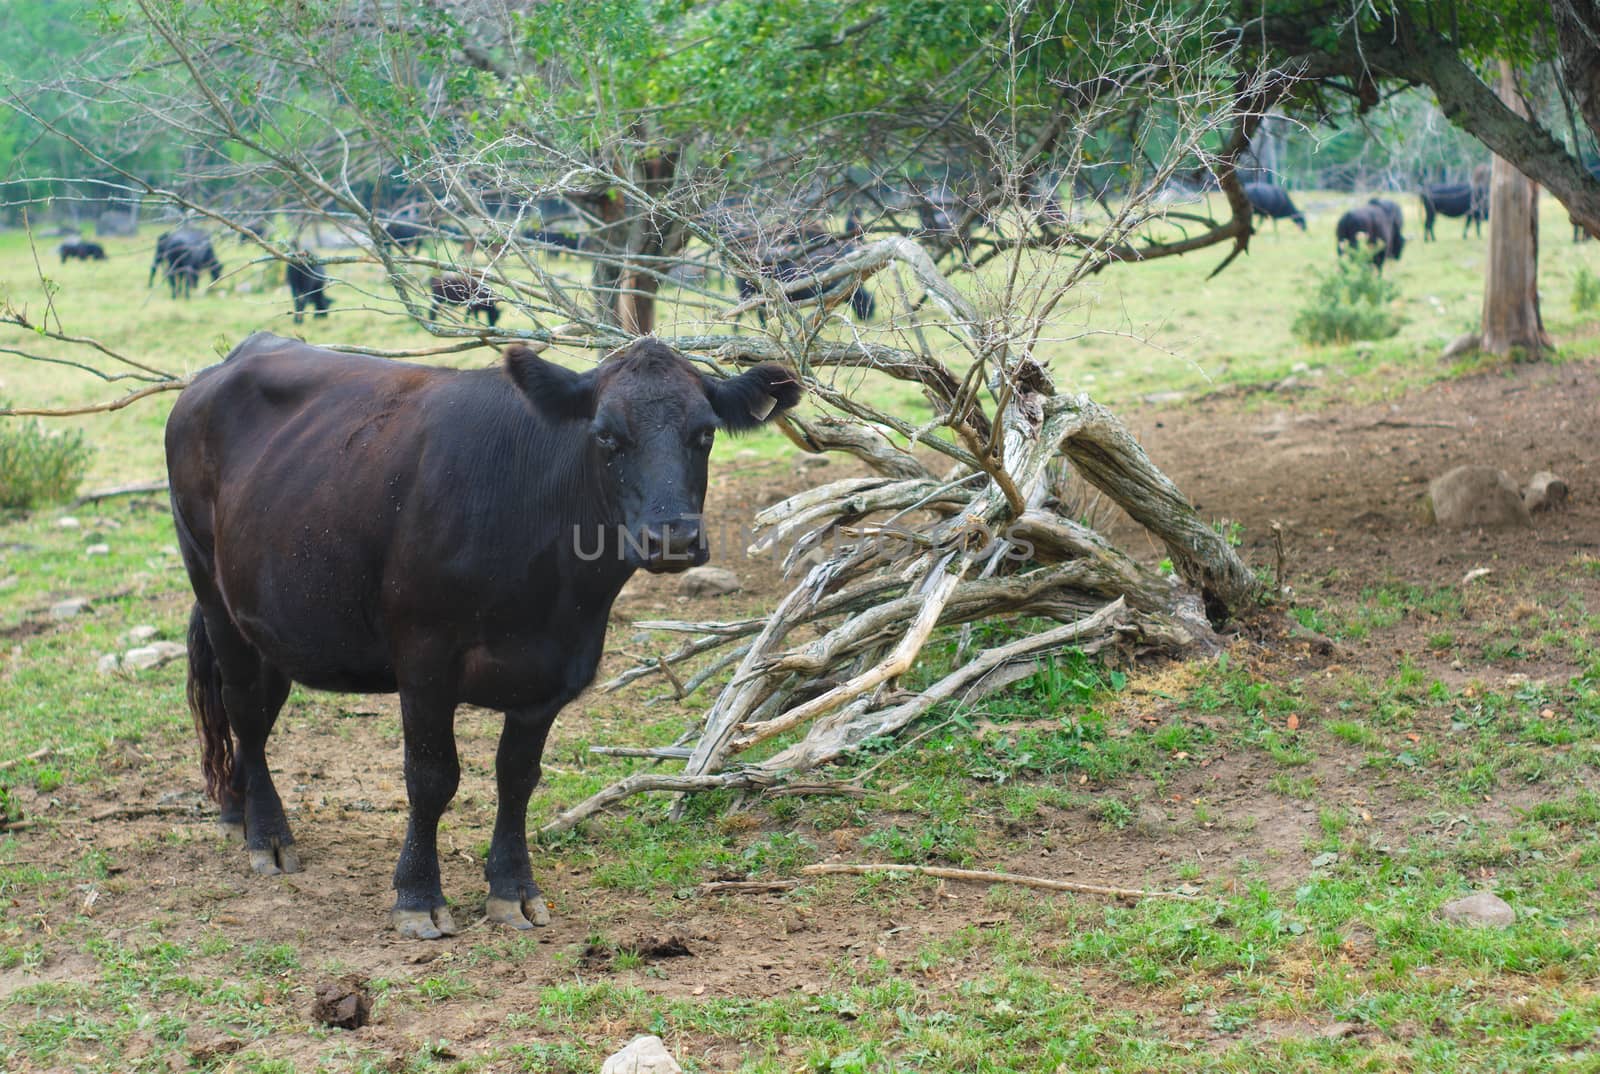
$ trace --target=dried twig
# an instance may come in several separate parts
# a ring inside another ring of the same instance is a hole
[[[894,874],[921,875],[941,879],[997,884],[1009,884],[1039,889],[1123,898],[1165,898],[1194,902],[1196,895],[1174,891],[1161,891],[1090,884],[1000,872],[902,864],[854,863],[821,863],[803,867],[800,871],[805,876]]]

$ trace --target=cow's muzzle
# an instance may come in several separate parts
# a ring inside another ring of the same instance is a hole
[[[700,518],[688,517],[647,525],[640,531],[637,545],[641,567],[653,573],[677,573],[705,563],[710,556]]]

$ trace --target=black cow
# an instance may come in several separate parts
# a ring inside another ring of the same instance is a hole
[[[383,230],[392,244],[402,250],[415,253],[419,251],[430,230],[417,223],[404,220],[391,220],[382,223]]]
[[[454,272],[430,277],[428,283],[432,301],[431,316],[434,321],[438,319],[442,306],[465,306],[468,318],[481,313],[491,328],[496,325],[499,314],[497,297],[479,272]]]
[[[293,299],[294,312],[293,317],[295,324],[303,323],[303,311],[308,305],[315,309],[314,317],[324,318],[332,303],[326,292],[331,283],[325,272],[309,252],[300,251],[296,257],[285,262],[285,277]]]
[[[582,247],[582,242],[579,236],[564,232],[538,228],[526,228],[521,234],[534,243],[549,250],[552,255],[558,256],[564,253],[577,253]]]
[[[762,259],[757,266],[760,275],[783,285],[824,272],[851,248],[847,245],[833,244],[790,256],[778,255]],[[821,286],[809,285],[787,292],[788,301],[796,303],[816,299],[842,285],[854,287],[849,296],[850,306],[857,319],[867,322],[875,315],[875,300],[870,290],[863,284],[845,280]],[[742,276],[734,278],[741,303],[762,294],[762,288],[755,280]],[[764,327],[767,322],[766,304],[756,306],[757,317]]]
[[[1435,219],[1440,215],[1455,218],[1464,218],[1463,239],[1475,224],[1480,238],[1482,223],[1488,216],[1488,190],[1466,183],[1429,185],[1419,194],[1424,214],[1424,226],[1423,237],[1425,242],[1435,240]]]
[[[102,261],[106,259],[106,255],[102,246],[95,242],[81,239],[63,242],[58,249],[62,264],[74,259]]]
[[[503,368],[455,370],[333,352],[258,332],[195,378],[173,407],[166,429],[166,451],[177,540],[196,596],[188,633],[188,699],[201,742],[205,780],[226,831],[243,836],[254,871],[268,875],[300,869],[294,841],[266,761],[265,742],[294,681],[317,690],[399,692],[410,819],[394,878],[393,926],[408,937],[435,938],[455,931],[440,884],[435,831],[460,779],[452,719],[462,702],[505,713],[495,765],[499,804],[486,864],[489,918],[522,930],[548,921],[548,909],[534,880],[526,840],[527,809],[551,722],[596,674],[612,602],[634,571],[675,572],[708,558],[700,520],[714,432],[748,430],[799,402],[800,387],[785,368],[762,364],[728,380],[709,379],[660,341],[645,338],[582,375],[546,362],[522,345],[506,349]]]
[[[153,285],[158,269],[163,272],[171,290],[172,297],[190,297],[199,280],[201,272],[209,272],[214,283],[220,278],[222,267],[216,256],[209,237],[203,232],[190,228],[182,228],[158,236],[147,286]]]
[[[1293,204],[1287,191],[1271,182],[1244,182],[1243,187],[1252,208],[1252,217],[1270,218],[1276,221],[1283,218],[1289,218],[1304,232],[1307,225],[1303,215]]]
[[[1341,216],[1336,226],[1337,252],[1343,254],[1347,245],[1353,250],[1359,248],[1358,235],[1366,234],[1368,247],[1375,248],[1372,256],[1374,264],[1380,272],[1386,259],[1399,260],[1403,251],[1402,216],[1399,207],[1389,200],[1371,199],[1367,204],[1348,211]]]

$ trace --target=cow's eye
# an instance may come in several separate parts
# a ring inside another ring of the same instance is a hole
[[[693,439],[693,442],[699,449],[709,451],[713,445],[715,437],[715,431],[708,428],[696,434]]]
[[[612,453],[618,450],[621,442],[617,436],[609,432],[597,432],[595,436],[595,442],[600,449],[608,453]]]

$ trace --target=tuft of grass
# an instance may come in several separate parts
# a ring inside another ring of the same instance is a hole
[[[1586,266],[1580,266],[1573,275],[1572,309],[1578,313],[1586,313],[1600,307],[1600,278]]]
[[[46,504],[66,502],[75,496],[92,460],[93,451],[81,430],[51,430],[34,419],[0,418],[0,509],[30,509]]]
[[[1313,345],[1350,343],[1355,341],[1387,339],[1397,334],[1401,326],[1400,318],[1391,311],[1390,304],[1399,296],[1399,288],[1393,281],[1385,279],[1370,260],[1357,256],[1341,257],[1331,269],[1317,274],[1315,287],[1293,322],[1291,329],[1295,337]]]

